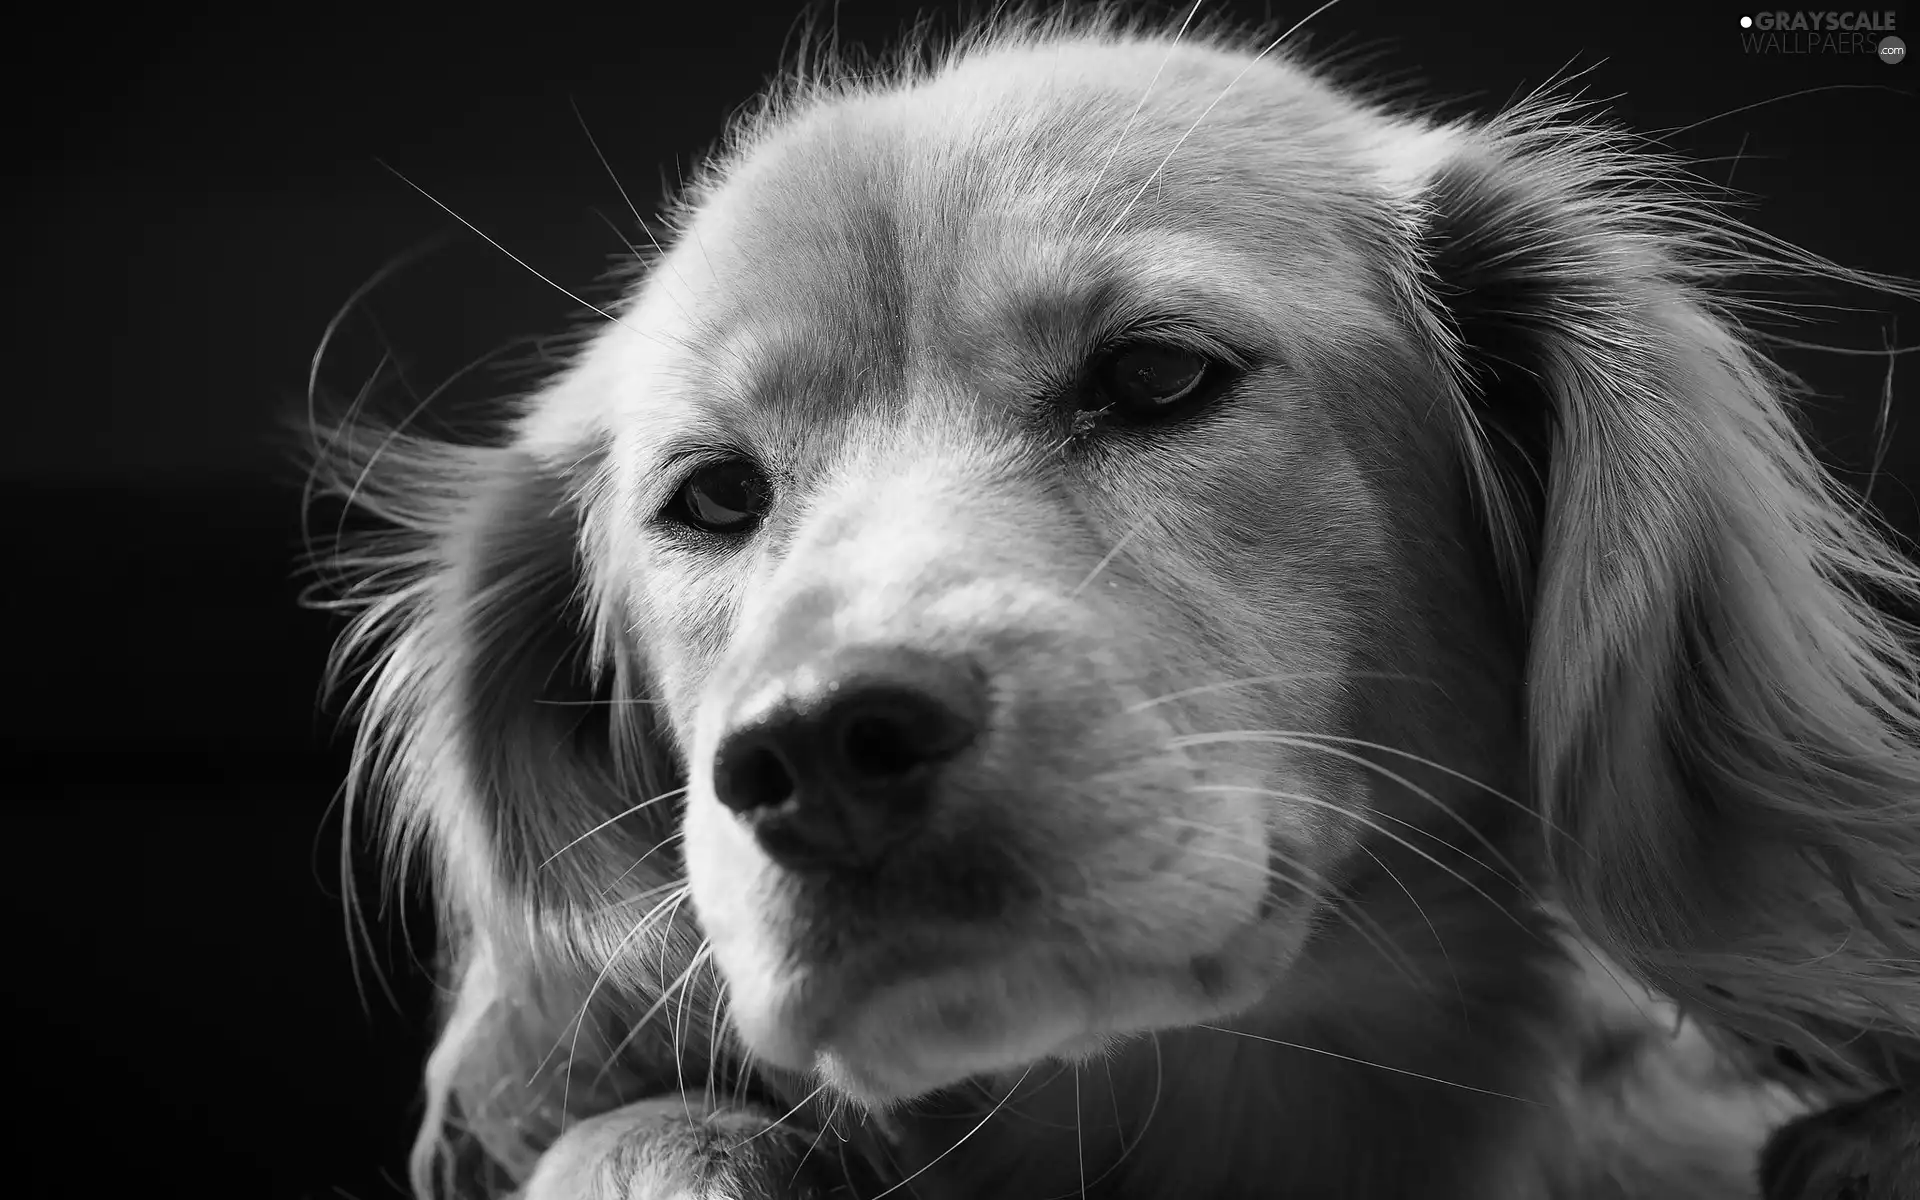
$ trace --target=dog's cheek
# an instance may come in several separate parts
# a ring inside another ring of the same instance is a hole
[[[602,566],[598,587],[617,596],[627,624],[626,634],[639,649],[648,685],[644,699],[663,718],[679,749],[690,750],[696,737],[695,717],[702,694],[731,642],[742,616],[742,596],[750,563],[716,550],[649,542],[629,548],[625,558]]]
[[[1043,903],[1051,917],[1067,922],[1106,951],[1151,961],[1188,948],[1213,946],[1257,913],[1265,884],[1267,856],[1264,804],[1258,771],[1196,773],[1189,761],[1165,752],[1130,763],[1140,744],[1163,740],[1164,733],[1122,729],[1112,735],[1120,745],[1081,747],[1088,763],[1054,761],[1036,775],[1039,786],[1009,804],[1024,803],[1026,812],[1007,812],[1004,822],[1017,834],[1047,886]]]

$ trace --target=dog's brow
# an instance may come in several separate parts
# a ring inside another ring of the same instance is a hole
[[[1257,302],[1264,288],[1253,279],[1241,279],[1222,254],[1183,243],[1156,245],[1101,266],[1103,277],[1094,288],[1064,289],[1057,294],[1063,307],[1079,311],[1087,323],[1116,331],[1155,323],[1182,322],[1221,335],[1259,327],[1263,323],[1262,306]]]
[[[642,473],[669,487],[667,463],[692,452],[728,447],[786,457],[862,410],[904,398],[913,374],[953,372],[973,385],[982,376],[998,381],[977,398],[1017,409],[1043,403],[1076,376],[1087,357],[1112,342],[1147,330],[1232,356],[1261,355],[1279,334],[1274,299],[1231,248],[1186,235],[1147,230],[1112,239],[1096,249],[1091,241],[1054,243],[1021,258],[977,246],[974,265],[990,273],[990,289],[947,286],[902,284],[849,328],[838,314],[738,298],[724,319],[704,323],[705,334],[690,351],[695,366],[675,372],[684,394],[672,434],[650,440]]]

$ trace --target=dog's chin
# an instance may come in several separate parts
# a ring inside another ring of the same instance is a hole
[[[758,990],[734,980],[732,1016],[743,1042],[765,1063],[803,1074],[869,1107],[884,1108],[975,1078],[1021,1072],[1042,1060],[1082,1060],[1129,1035],[1223,1019],[1256,1006],[1271,990],[1298,949],[1299,931],[1289,922],[1264,919],[1237,931],[1215,952],[1171,961],[1127,963],[1047,947],[905,974],[884,981],[860,980],[844,970],[802,970]]]
[[[822,1084],[869,1107],[879,1108],[920,1097],[970,1078],[1020,1071],[1043,1059],[1084,1057],[1098,1050],[1111,1036],[1091,1031],[1088,1013],[1065,1004],[1043,1012],[998,1011],[961,1029],[950,1028],[942,1014],[951,998],[932,996],[919,986],[893,989],[839,1028],[812,1054],[812,1072]]]

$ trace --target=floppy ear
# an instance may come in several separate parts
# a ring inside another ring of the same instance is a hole
[[[1425,245],[1444,354],[1457,380],[1464,458],[1529,637],[1527,712],[1536,798],[1547,821],[1553,882],[1589,936],[1671,993],[1755,1035],[1807,1046],[1851,1035],[1920,1036],[1920,666],[1911,629],[1893,614],[1920,611],[1920,574],[1873,530],[1862,508],[1825,474],[1792,424],[1784,377],[1756,352],[1713,290],[1736,274],[1820,265],[1750,234],[1675,187],[1674,165],[1622,147],[1618,138],[1537,106],[1457,137],[1423,189]]]
[[[363,427],[329,434],[316,479],[379,527],[345,538],[317,562],[334,580],[329,606],[354,616],[336,651],[334,674],[359,673],[355,777],[349,786],[349,830],[361,790],[378,800],[376,822],[397,865],[421,853],[440,901],[449,1013],[427,1072],[428,1111],[415,1158],[416,1189],[430,1195],[430,1172],[504,1171],[519,1180],[565,1121],[615,1106],[661,1059],[651,1034],[635,1044],[632,1020],[696,974],[700,939],[681,903],[672,757],[639,693],[644,673],[615,605],[596,602],[580,567],[594,552],[588,501],[573,473],[593,456],[570,456],[564,469],[525,445],[469,446]],[[707,1054],[703,1029],[680,1031],[688,1053]],[[711,1003],[700,978],[681,990],[682,1003]]]
[[[366,667],[358,699],[360,765],[374,768],[391,850],[403,857],[425,845],[438,852],[432,868],[470,906],[522,905],[549,914],[603,887],[671,833],[675,808],[666,802],[622,813],[671,790],[675,768],[640,690],[644,670],[616,612],[597,603],[583,579],[582,560],[590,551],[579,465],[558,468],[523,446],[471,446],[358,426],[333,434],[323,470],[334,491],[385,528],[345,540],[319,563],[336,577],[334,606],[355,614],[335,653],[334,676]]]

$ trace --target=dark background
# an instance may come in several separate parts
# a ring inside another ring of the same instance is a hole
[[[799,5],[716,4],[446,11],[304,9],[301,16],[177,11],[112,18],[81,4],[13,28],[3,64],[14,176],[8,182],[11,372],[0,436],[0,532],[10,566],[4,783],[11,818],[10,1086],[29,1173],[62,1164],[31,1193],[385,1198],[398,1195],[430,995],[393,922],[381,925],[375,955],[398,997],[356,992],[336,881],[338,821],[329,804],[345,768],[344,743],[315,704],[330,622],[295,606],[299,478],[274,423],[300,407],[310,361],[335,310],[388,263],[447,233],[349,316],[320,373],[337,397],[377,378],[377,403],[391,412],[517,335],[564,333],[580,307],[474,236],[376,161],[381,158],[567,288],[585,294],[634,226],[574,115],[573,99],[643,212],[777,64]],[[1493,106],[1569,67],[1642,131],[1689,126],[1671,144],[1756,197],[1751,217],[1765,229],[1846,264],[1920,277],[1909,174],[1920,146],[1919,63],[1741,53],[1735,4],[1678,4],[1643,11],[1347,2],[1311,22],[1314,47],[1376,50],[1379,70],[1426,79],[1433,94]],[[1810,415],[1829,461],[1858,483],[1872,462],[1887,358],[1795,351],[1784,356],[1823,394]],[[1852,306],[1790,332],[1823,346],[1872,352],[1893,336],[1920,342],[1920,306],[1865,294],[1811,297]],[[1891,381],[1892,432],[1874,499],[1909,536],[1920,530],[1912,360]],[[843,0],[841,39],[877,47],[903,27],[915,5]],[[447,392],[451,405],[524,385],[483,370]],[[1289,24],[1312,5],[1273,8]]]

